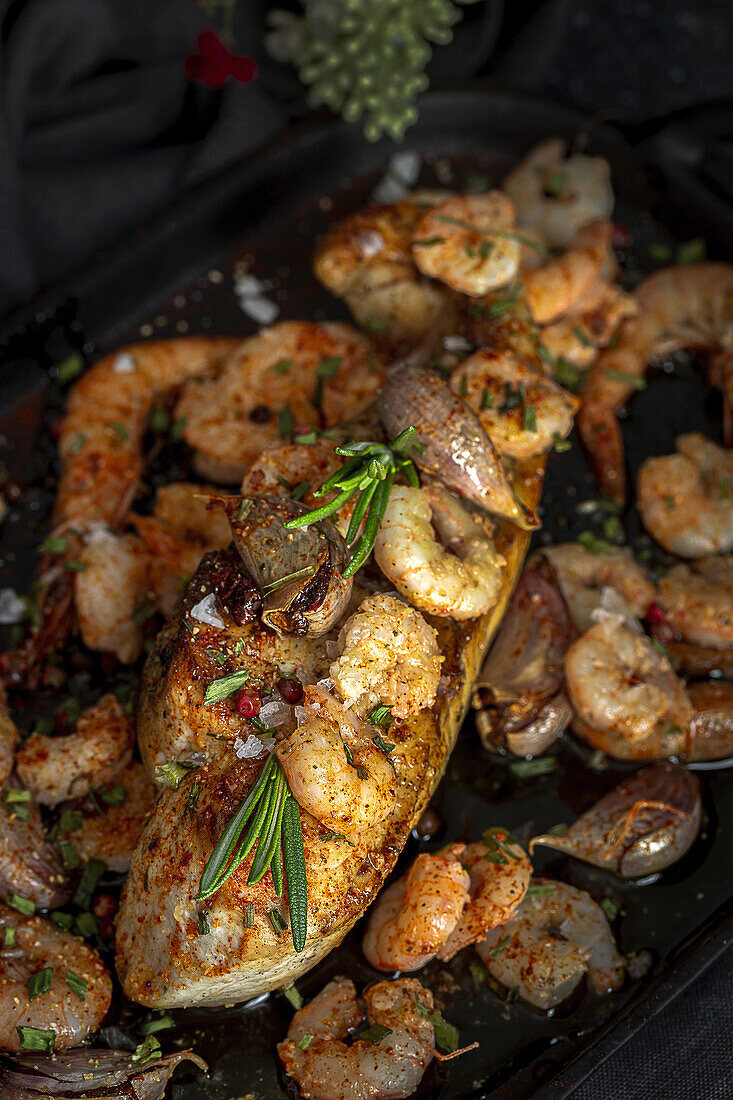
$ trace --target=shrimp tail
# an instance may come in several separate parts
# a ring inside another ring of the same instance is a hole
[[[620,427],[614,408],[600,405],[584,401],[576,420],[576,426],[590,466],[602,493],[617,504],[624,506],[628,499],[628,481],[625,466],[623,441]]]

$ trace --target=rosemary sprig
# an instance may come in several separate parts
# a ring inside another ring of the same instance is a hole
[[[292,938],[297,953],[304,949],[307,932],[307,882],[302,830],[299,808],[289,789],[284,773],[273,752],[266,762],[251,790],[227,825],[215,846],[202,874],[195,901],[203,901],[215,894],[241,864],[257,843],[257,847],[247,879],[247,885],[256,885],[270,871],[277,896],[282,896],[283,877],[287,886]]]
[[[359,493],[345,538],[351,554],[343,573],[346,577],[354,575],[364,564],[371,553],[382,522],[393,483],[398,473],[403,474],[411,485],[418,488],[419,480],[415,467],[408,454],[411,449],[419,446],[416,429],[410,426],[397,436],[389,446],[374,442],[356,442],[346,446],[336,446],[333,451],[346,459],[341,468],[332,475],[312,494],[319,498],[337,489],[337,494],[332,501],[286,523],[285,527],[290,529],[301,528],[320,522],[337,513],[352,496]]]

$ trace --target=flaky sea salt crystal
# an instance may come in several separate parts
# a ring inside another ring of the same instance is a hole
[[[269,700],[262,705],[259,714],[259,718],[266,726],[279,727],[285,724],[290,718],[292,714],[291,707],[280,698]]]
[[[237,277],[234,282],[234,290],[235,294],[238,298],[259,297],[263,296],[264,291],[268,289],[268,285],[257,277],[251,274],[242,274]]]
[[[421,158],[419,153],[415,150],[403,150],[394,154],[390,159],[387,171],[382,179],[377,185],[373,193],[375,200],[379,202],[394,202],[403,197],[417,180],[420,170]]]
[[[233,745],[237,757],[241,759],[248,759],[255,758],[261,754],[264,750],[263,739],[253,734],[249,734],[246,739],[238,737],[234,740]]]
[[[0,624],[6,625],[14,624],[23,620],[25,613],[25,601],[10,587],[0,589]]]
[[[113,361],[112,368],[115,373],[124,374],[133,372],[136,368],[135,360],[131,354],[127,353],[119,353]]]
[[[443,345],[446,350],[454,352],[465,352],[470,351],[472,346],[468,340],[461,335],[446,335],[443,340]]]
[[[279,308],[277,304],[269,299],[264,297],[245,297],[239,299],[239,305],[243,312],[257,323],[263,325],[271,324],[277,317],[279,313]]]
[[[359,242],[360,250],[363,257],[369,258],[381,252],[385,246],[385,242],[382,234],[375,230],[368,230],[360,235]]]
[[[213,593],[210,593],[205,596],[195,605],[191,608],[190,617],[206,624],[219,628],[224,628],[225,624],[218,612],[216,605],[216,599]]]
[[[331,693],[334,687],[334,681],[328,677],[317,681],[316,686],[321,689],[327,692]]]

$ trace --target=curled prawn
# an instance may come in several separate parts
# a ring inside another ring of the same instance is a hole
[[[689,565],[680,564],[661,577],[658,583],[657,602],[672,628],[687,641],[699,646],[733,650],[733,556],[704,558]]]
[[[641,618],[655,599],[655,589],[643,569],[632,557],[621,550],[609,547],[598,552],[591,552],[579,543],[567,543],[543,548],[536,560],[547,560],[553,569],[555,578],[577,629],[582,632],[588,630],[596,620],[600,610],[616,612],[627,617]]]
[[[51,806],[72,798],[83,797],[95,786],[100,786],[113,780],[131,759],[133,732],[132,724],[113,695],[107,694],[80,716],[73,734],[51,738],[34,732],[18,750],[16,756],[17,773],[25,788],[31,791],[40,803]]]
[[[402,595],[421,611],[458,620],[475,618],[489,610],[497,600],[501,585],[505,560],[498,552],[484,524],[475,519],[460,501],[435,483],[420,489],[398,485],[392,489],[374,551],[377,564]]]
[[[598,358],[589,373],[578,418],[578,429],[602,491],[616,501],[625,502],[627,493],[623,443],[616,414],[643,380],[649,361],[681,348],[694,348],[712,354],[711,377],[723,392],[728,406],[733,400],[733,370],[731,366],[731,342],[733,338],[733,265],[711,262],[667,268],[651,275],[633,292],[639,314],[622,324],[617,345],[604,351]]]
[[[112,987],[109,974],[97,953],[76,936],[54,928],[50,921],[38,916],[27,916],[0,903],[0,929],[7,944],[6,930],[14,928],[14,945],[0,948],[0,1048],[14,1052],[21,1048],[22,1029],[29,1028],[53,1032],[53,1050],[63,1050],[81,1043],[102,1022],[111,1002]],[[27,984],[32,976],[47,968],[51,970],[49,988],[32,997]],[[69,983],[68,976],[72,974],[77,981]]]
[[[340,657],[331,665],[330,674],[336,690],[348,708],[354,707],[362,716],[379,704],[389,706],[395,718],[401,719],[417,713],[434,703],[440,677],[440,667],[443,659],[439,652],[436,632],[415,609],[393,596],[377,594],[364,599],[354,614],[344,623],[339,636]]]
[[[582,301],[583,297],[589,292],[608,262],[612,228],[610,222],[598,221],[579,229],[566,251],[559,256],[551,259],[543,266],[527,271],[522,276],[522,286],[532,316],[537,324],[546,324],[555,320]]]
[[[407,873],[382,892],[371,910],[362,946],[365,956],[373,967],[383,970],[414,971],[426,965],[440,950],[456,927],[469,900],[470,876],[460,860],[465,845],[454,844],[435,854],[421,853],[415,860]]]
[[[423,274],[440,280],[456,291],[473,296],[480,296],[497,287],[505,285],[515,276],[519,268],[521,245],[515,230],[513,203],[500,191],[494,190],[484,194],[450,197],[427,211],[415,227],[412,239],[412,252],[415,264]]]
[[[396,796],[396,779],[392,761],[372,742],[371,727],[366,727],[353,712],[347,712],[339,701],[317,686],[305,689],[303,706],[298,709],[298,724],[292,734],[277,743],[276,752],[293,795],[301,806],[328,828],[347,835],[360,832],[385,819],[394,807]]]
[[[638,509],[644,525],[654,539],[671,552],[684,557],[693,557],[733,550],[733,451],[721,447],[697,433],[689,433],[676,437],[677,454],[650,458],[643,463],[638,475]]]
[[[518,165],[505,177],[502,187],[515,205],[518,223],[539,232],[551,247],[564,248],[568,246],[580,228],[595,221],[608,219],[612,213],[614,201],[609,165],[605,159],[581,154],[567,155],[567,144],[560,139],[550,138],[533,146]]]
[[[382,1028],[383,1036],[377,1043],[358,1038],[348,1045],[346,1039],[364,1020],[365,1013],[357,1000],[355,987],[349,979],[337,978],[331,982],[293,1017],[286,1039],[277,1046],[286,1073],[296,1081],[302,1095],[310,1100],[399,1100],[413,1095],[434,1055],[434,1029],[429,1017],[433,1010],[433,995],[418,980],[409,978],[376,983],[364,992],[367,1021]]]
[[[451,375],[451,390],[462,397],[478,416],[484,428],[500,454],[522,461],[550,450],[557,439],[564,439],[570,434],[579,402],[572,394],[551,379],[526,366],[512,353],[482,349],[460,364]]]
[[[557,881],[536,879],[514,916],[509,922],[491,931],[477,947],[477,951],[492,975],[505,986],[516,989],[521,998],[545,1012],[566,1000],[586,974],[596,994],[607,994],[620,989],[624,979],[625,963],[618,951],[604,912],[588,893]]]

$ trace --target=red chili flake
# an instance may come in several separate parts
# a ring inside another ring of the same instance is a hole
[[[262,704],[261,696],[258,692],[242,689],[235,694],[234,699],[235,708],[240,715],[246,719],[250,719],[258,715]]]
[[[187,77],[192,80],[197,80],[211,88],[221,88],[229,78],[241,83],[250,83],[257,73],[257,65],[251,57],[234,55],[225,45],[215,31],[209,29],[200,34],[197,39],[198,53],[189,55],[185,59],[184,66]]]
[[[303,696],[303,688],[301,683],[296,679],[283,677],[278,682],[277,687],[286,703],[293,705],[298,704],[301,700]]]
[[[674,640],[676,635],[675,629],[669,621],[664,611],[656,603],[652,603],[648,609],[646,615],[646,620],[649,625],[650,632],[655,639],[664,645]]]
[[[647,621],[651,624],[655,624],[667,621],[667,617],[663,610],[654,601],[649,607],[646,614]]]

